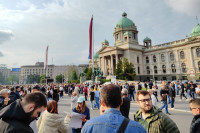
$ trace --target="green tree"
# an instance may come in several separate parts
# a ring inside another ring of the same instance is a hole
[[[57,83],[62,83],[64,80],[64,75],[60,74],[61,75],[57,75],[56,78],[55,78]]]
[[[89,69],[87,68],[85,68],[84,73],[87,73]]]
[[[1,71],[0,74],[0,84],[4,84],[5,83],[5,79]]]
[[[6,81],[7,84],[15,84],[19,83],[19,76],[15,75],[12,75],[8,77]]]
[[[73,70],[72,75],[72,80],[77,80],[77,75],[75,70]]]
[[[123,58],[123,60],[118,62],[116,71],[115,73],[118,79],[127,80],[133,80],[135,75],[136,75],[134,65],[130,62],[129,62],[127,58]]]
[[[40,83],[43,83],[43,80],[45,80],[46,74],[43,74],[40,79]]]
[[[86,74],[86,79],[89,80],[91,79],[92,73],[92,68],[89,68]]]
[[[40,77],[41,79],[40,75],[36,75],[34,74],[32,75],[33,74],[27,76],[27,83],[33,84],[34,83],[40,83]]]

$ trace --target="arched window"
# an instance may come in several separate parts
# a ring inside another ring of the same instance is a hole
[[[146,67],[147,73],[148,74],[150,74],[150,70],[149,66]]]
[[[171,69],[174,74],[176,71],[175,64],[171,64]]]
[[[182,72],[184,72],[185,74],[186,70],[186,65],[187,64],[183,63],[181,65]]]
[[[200,60],[198,63],[198,68],[200,73]]]
[[[139,63],[139,57],[137,55],[137,63]]]
[[[180,57],[181,59],[185,59],[185,56],[184,51],[181,51],[180,53]]]
[[[146,59],[146,63],[149,63],[149,57],[147,55]]]
[[[153,62],[156,62],[156,55],[153,55]]]
[[[198,48],[197,47],[196,52],[197,57],[200,57],[200,48]]]
[[[162,65],[162,69],[163,73],[166,73],[166,66],[164,65]]]
[[[138,67],[138,74],[140,74],[140,67]]]
[[[164,54],[161,54],[161,61],[164,62],[165,61],[165,57]]]
[[[173,61],[174,61],[174,53],[172,51],[170,54],[170,60]]]
[[[157,66],[154,66],[154,73],[157,74]]]

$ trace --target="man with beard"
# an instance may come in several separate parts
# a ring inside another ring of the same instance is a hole
[[[176,124],[166,115],[158,108],[152,105],[152,102],[150,93],[147,91],[138,91],[136,94],[136,96],[137,102],[140,107],[140,110],[136,112],[136,113],[134,116],[134,120],[138,122],[143,125],[143,126],[147,131],[149,133],[169,133],[171,132],[176,133],[180,133],[180,132]]]
[[[39,117],[40,113],[44,110],[47,104],[46,97],[40,92],[35,92],[33,93],[27,94],[23,99],[22,101],[19,99],[14,102],[8,106],[4,108],[0,111],[0,123],[1,127],[0,129],[0,133],[33,133],[33,131],[31,127],[29,125],[32,121],[38,117]]]

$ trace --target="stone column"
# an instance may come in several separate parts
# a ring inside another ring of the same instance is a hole
[[[99,66],[101,69],[101,57],[99,57]]]
[[[158,74],[161,74],[162,72],[161,65],[160,54],[158,54],[160,53],[156,54],[157,62],[158,66],[157,67]]]
[[[113,55],[111,53],[111,75],[113,75],[113,69],[114,71],[113,64]]]
[[[194,59],[193,58],[192,47],[190,47],[189,50],[190,62],[192,68],[194,68],[194,61],[193,63]],[[187,56],[186,54],[185,56]]]
[[[116,70],[117,68],[118,58],[118,54],[116,54]]]
[[[105,56],[103,56],[103,75],[106,76],[105,69]]]
[[[174,59],[176,63],[175,64],[176,69],[176,73],[180,74],[181,72],[181,68],[179,59],[178,54],[179,54],[177,49],[174,53]]]
[[[169,59],[168,52],[166,52],[166,74],[170,74],[171,73],[169,63]]]

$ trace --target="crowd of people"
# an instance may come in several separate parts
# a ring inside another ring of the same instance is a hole
[[[163,81],[161,84],[161,89],[158,89],[157,83],[149,82],[139,83],[132,82],[123,84],[119,83],[106,85],[92,84],[87,83],[85,84],[57,84],[37,85],[5,86],[0,88],[0,132],[5,133],[23,133],[27,132],[34,133],[30,125],[30,124],[35,122],[36,125],[39,133],[64,133],[68,132],[71,118],[72,118],[70,114],[63,116],[58,113],[58,105],[59,99],[63,98],[65,93],[71,100],[71,111],[82,115],[82,123],[81,128],[72,128],[72,133],[102,133],[133,132],[146,133],[144,132],[153,133],[172,133],[178,133],[180,132],[176,124],[168,115],[171,115],[168,110],[168,104],[170,104],[172,110],[175,109],[175,96],[180,95],[180,102],[184,97],[186,101],[189,101],[191,110],[194,115],[194,118],[191,124],[190,132],[193,133],[200,132],[200,100],[198,97],[200,90],[200,84],[196,84],[191,81],[189,82],[170,82]],[[129,120],[130,105],[131,101],[136,101],[140,109],[134,114],[134,120]],[[99,110],[100,115],[90,120],[90,111],[95,109]],[[86,101],[90,101],[91,109],[86,105]],[[160,107],[158,107],[158,101],[164,104]],[[161,110],[165,108],[165,113]]]

